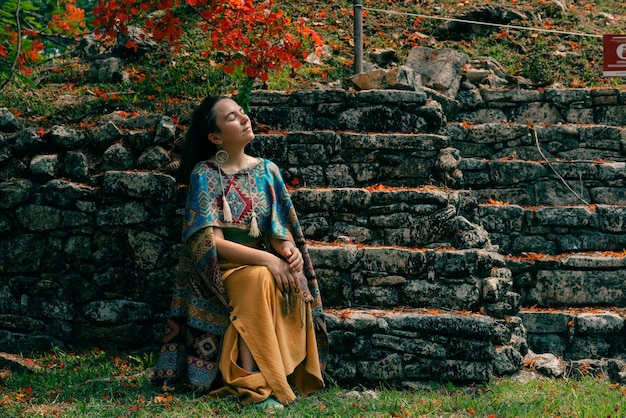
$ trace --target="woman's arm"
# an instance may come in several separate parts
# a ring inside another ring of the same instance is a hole
[[[295,244],[295,241],[290,231],[287,231],[288,237],[287,239],[280,239],[272,237],[269,240],[271,246],[278,254],[282,255],[289,264],[292,272],[297,273],[302,271],[304,265],[304,261],[301,252]]]
[[[286,291],[290,292],[295,290],[297,285],[298,281],[295,275],[296,271],[292,271],[289,261],[285,261],[270,252],[254,248],[225,239],[223,232],[220,228],[213,228],[216,246],[219,257],[228,262],[239,264],[258,265],[264,266],[268,268],[272,274],[280,291]],[[285,252],[280,253],[284,255],[289,250],[285,249]],[[292,254],[290,258],[294,257]]]

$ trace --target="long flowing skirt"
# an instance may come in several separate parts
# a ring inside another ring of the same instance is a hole
[[[229,299],[231,323],[224,336],[219,366],[223,379],[224,386],[210,393],[212,397],[221,397],[231,395],[238,396],[243,403],[258,403],[273,394],[283,405],[296,399],[295,390],[303,394],[308,394],[324,387],[312,321],[310,304],[306,304],[298,298],[293,310],[287,314],[283,313],[283,295],[275,284],[273,276],[265,266],[246,266],[227,272],[224,276],[224,286]],[[260,371],[251,373],[238,366],[239,351],[238,346],[239,338],[243,338]]]

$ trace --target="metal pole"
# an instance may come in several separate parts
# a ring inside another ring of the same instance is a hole
[[[362,0],[354,0],[354,68],[354,72],[357,74],[363,72],[363,22],[362,13],[363,11]]]

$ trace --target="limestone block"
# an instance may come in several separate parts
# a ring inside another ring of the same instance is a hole
[[[3,239],[0,245],[0,272],[5,273],[18,273],[25,274],[38,272],[42,262],[42,258],[48,249],[48,244],[46,239],[38,234],[32,234],[28,233],[15,236],[11,236]]]
[[[573,324],[573,315],[571,314],[560,312],[538,311],[521,311],[518,315],[522,320],[525,328],[530,333],[536,334],[539,333],[545,334],[558,333],[567,333]]]
[[[552,105],[545,103],[529,103],[518,107],[511,120],[514,122],[523,123],[529,122],[538,123],[558,123],[564,120],[559,111]]]
[[[576,332],[583,334],[611,334],[618,333],[624,329],[624,319],[618,314],[611,312],[605,312],[603,313],[582,313],[577,315],[575,323],[576,325]]]
[[[435,282],[423,280],[411,280],[402,290],[402,299],[407,305],[415,307],[444,307],[449,309],[464,310],[472,310],[476,308],[480,300],[480,292],[477,285],[473,284],[465,283]]]
[[[373,287],[368,286],[355,289],[354,294],[354,300],[357,305],[391,307],[398,306],[400,299],[398,289],[389,287]]]
[[[89,176],[89,160],[87,156],[82,152],[76,151],[71,151],[66,154],[64,161],[64,170],[67,175],[72,178],[80,180],[87,180]]]
[[[94,211],[88,208],[92,206],[85,200],[93,199],[97,193],[97,189],[82,183],[78,183],[63,179],[55,178],[43,185],[42,190],[42,196],[47,203],[58,207],[68,207],[72,205],[77,205],[79,201],[83,200],[84,209],[76,208],[89,213]]]
[[[140,155],[137,161],[138,167],[143,168],[156,170],[165,168],[172,160],[169,154],[163,147],[159,146],[154,147],[149,149]]]
[[[148,219],[149,215],[144,205],[138,202],[128,202],[120,204],[109,205],[97,211],[96,224],[100,226],[109,225],[128,225],[141,223]]]
[[[330,268],[334,267],[343,270],[352,270],[357,261],[361,256],[360,251],[355,245],[349,245],[335,246],[329,245],[327,246],[311,246],[309,249],[309,253],[312,259],[314,265],[318,268]]]
[[[84,146],[87,142],[87,138],[84,132],[79,130],[74,129],[63,126],[55,125],[51,129],[47,136],[48,139],[53,142],[55,146],[62,150],[76,150]]]
[[[114,122],[108,121],[105,125],[100,128],[93,136],[93,143],[101,150],[107,148],[112,145],[117,141],[121,139],[123,135],[121,131]]]
[[[123,143],[128,147],[137,151],[145,151],[154,144],[155,135],[154,131],[138,130],[132,130],[125,133],[123,139]]]
[[[455,97],[460,85],[460,69],[467,63],[469,59],[467,55],[451,49],[436,49],[425,47],[416,47],[411,50],[407,59],[406,65],[413,69],[416,73],[421,75],[424,85],[439,91],[446,91],[450,97]],[[456,91],[450,91],[456,86]]]
[[[146,303],[138,302],[133,302],[122,299],[116,300],[101,300],[92,302],[86,305],[83,310],[83,314],[87,320],[103,323],[108,323],[143,322],[149,319],[152,314],[151,308]]]
[[[31,159],[29,167],[32,173],[37,176],[41,176],[49,178],[54,178],[60,171],[61,159],[58,154],[49,154],[45,155],[36,155]]]
[[[537,273],[537,283],[534,288],[530,289],[529,297],[540,305],[547,306],[594,306],[598,305],[603,306],[611,305],[620,306],[626,302],[626,291],[624,285],[625,276],[618,274],[612,271],[553,270],[542,270]]]
[[[30,127],[18,132],[7,138],[7,143],[12,145],[11,152],[19,157],[27,154],[34,155],[46,145],[46,140],[41,136],[36,128]]]
[[[135,166],[135,158],[132,152],[120,143],[115,143],[108,148],[104,153],[102,159],[102,168],[105,170],[112,170],[129,169]]]
[[[159,145],[168,143],[172,141],[175,137],[176,133],[176,126],[171,117],[166,116],[162,116],[157,125],[156,130],[154,142]]]
[[[496,231],[507,234],[514,232],[519,232],[522,230],[524,219],[524,210],[521,206],[515,205],[496,205],[481,205],[478,210],[481,224],[491,234]]]
[[[593,359],[610,357],[611,353],[611,344],[605,339],[600,336],[597,335],[593,336],[578,336],[573,342],[566,357],[577,360],[584,359],[593,358]]]
[[[360,258],[359,268],[368,271],[386,272],[388,274],[394,274],[405,275],[409,274],[414,275],[424,272],[426,268],[426,258],[423,252],[415,250],[387,247],[365,247],[360,250],[361,260]]]
[[[104,174],[103,185],[103,189],[106,194],[138,198],[149,199],[161,202],[171,201],[176,196],[176,182],[174,178],[168,175],[158,173],[115,171],[108,171]]]
[[[16,206],[28,201],[33,195],[35,191],[35,186],[32,181],[23,179],[1,182],[0,185],[0,195],[2,195],[2,199],[0,199],[0,209],[8,209]]]
[[[559,358],[555,355],[548,353],[544,353],[542,354],[530,354],[526,356],[526,359],[530,361],[534,366],[535,370],[546,376],[553,377],[560,377],[564,375],[566,370],[566,365],[565,361]]]
[[[48,206],[36,205],[28,205],[18,209],[16,212],[17,218],[21,225],[31,231],[47,231],[61,228],[63,224],[63,211],[60,209]]]
[[[369,56],[375,63],[379,65],[384,66],[396,60],[397,60],[396,51],[390,48],[381,48],[370,52]]]
[[[0,107],[0,132],[16,132],[22,128],[21,124],[17,118],[5,107]]]
[[[505,345],[506,346],[496,347],[495,359],[493,367],[495,376],[502,376],[514,373],[520,370],[523,366],[523,358],[521,354],[511,346]]]
[[[127,72],[123,68],[123,63],[122,59],[115,57],[109,57],[111,58],[100,59],[92,61],[88,74],[91,79],[97,82],[109,83],[110,82],[119,82],[125,79],[127,80],[129,76]]]
[[[129,230],[125,238],[125,243],[128,250],[126,254],[126,262],[130,265],[142,270],[152,270],[157,267],[157,264],[162,256],[164,248],[164,244],[162,239],[154,234],[148,232]]]

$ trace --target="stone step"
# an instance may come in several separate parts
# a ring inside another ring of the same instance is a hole
[[[463,88],[470,87],[466,84],[455,98],[459,101],[460,109],[454,120],[472,124],[509,122],[533,126],[542,125],[572,124],[589,125],[598,124],[612,126],[622,126],[626,109],[626,92],[615,88],[600,89],[596,88],[580,89],[545,88],[545,90],[513,89],[479,89],[475,87],[467,89]]]
[[[625,310],[614,308],[589,308],[582,309],[523,309],[518,315],[499,319],[479,314],[452,310],[430,309],[325,309],[326,321],[329,333],[330,347],[327,372],[331,379],[341,385],[373,387],[383,385],[415,389],[437,376],[437,380],[461,383],[489,382],[493,377],[514,375],[526,365],[536,372],[551,377],[561,377],[580,374],[593,375],[622,384],[626,381],[624,374],[626,353]]]
[[[544,161],[531,161],[512,159],[489,160],[473,158],[462,158],[457,167],[462,174],[459,189],[471,189],[480,203],[488,203],[494,201],[527,206],[540,206],[592,204],[619,205],[626,201],[626,162],[576,161],[559,161],[548,163]]]
[[[530,349],[536,353],[550,353],[568,360],[599,359],[610,358],[626,359],[626,330],[625,326],[626,313],[624,309],[609,307],[589,307],[577,309],[573,308],[553,309],[529,308],[522,309],[518,315],[521,319],[527,334],[527,342]]]
[[[451,146],[458,149],[464,158],[486,159],[491,160],[516,158],[523,160],[536,161],[549,160],[626,162],[626,128],[619,126],[612,126],[597,124],[574,124],[570,123],[548,124],[511,123],[504,120],[500,122],[475,124],[448,122],[445,132],[451,139]]]
[[[527,252],[554,254],[581,251],[623,251],[626,246],[626,205],[603,205],[523,206],[494,201],[477,205],[474,191],[458,191],[434,187],[398,188],[376,186],[367,188],[298,188],[291,191],[306,237],[313,240],[328,242],[340,241],[371,245],[397,245],[406,247],[457,248],[487,248],[490,244],[497,245],[500,252],[507,254],[521,254]],[[473,233],[471,242],[465,241]]]
[[[586,251],[607,251],[622,252],[626,247],[626,205],[607,205],[601,204],[591,205],[551,206],[522,206],[494,202],[487,204],[480,204],[476,211],[476,223],[480,225],[488,232],[491,243],[499,246],[499,251],[505,254],[521,254],[525,252],[552,254]]]
[[[284,176],[287,182],[312,187],[363,187],[381,183],[399,186],[416,186],[430,184],[440,184],[453,176],[459,157],[457,152],[449,148],[449,138],[441,135],[422,133],[416,134],[339,132],[327,130],[259,134],[251,144],[249,150],[252,155],[260,155],[273,161],[285,169]]]
[[[503,256],[486,250],[420,249],[385,246],[372,246],[340,244],[313,243],[309,249],[323,293],[325,305],[329,307],[376,307],[390,309],[398,307],[446,309],[485,313],[500,318],[518,313],[521,299],[519,294],[513,291],[513,281]]]
[[[514,291],[519,293],[521,297],[520,306],[525,307],[537,306],[542,307],[589,307],[600,306],[621,308],[626,307],[626,250],[619,252],[584,252],[554,255],[531,253],[518,256],[506,256],[506,267],[511,271]]]
[[[290,92],[262,91],[254,91],[251,97],[251,114],[254,123],[259,126],[266,126],[274,130],[322,130],[367,132],[438,133],[446,123],[446,117],[439,103],[427,100],[427,94],[423,91],[387,90],[347,91],[339,89],[336,90],[305,90]]]
[[[530,254],[522,258],[478,251],[438,250],[420,250],[392,247],[311,244],[310,251],[324,295],[331,348],[327,370],[332,379],[342,384],[376,386],[384,382],[393,386],[416,387],[438,375],[443,381],[466,382],[488,382],[492,377],[516,374],[527,362],[541,372],[556,377],[575,373],[609,374],[611,380],[622,383],[626,356],[626,332],[624,325],[626,314],[626,254],[586,253],[552,256]]]
[[[459,215],[468,204],[469,193],[462,191],[454,191],[433,187],[405,188],[393,188],[381,186],[366,188],[298,188],[291,191],[292,199],[298,211],[301,224],[307,238],[320,241],[331,242],[338,240],[375,245],[398,245],[408,247],[458,247],[462,246],[459,234]]]
[[[504,374],[519,370],[522,365],[522,357],[510,342],[518,321],[495,320],[487,316],[460,312],[435,310],[331,309],[326,312],[330,349],[327,371],[332,380],[342,385],[376,387],[381,384],[409,389],[413,389],[436,376],[436,380],[459,382],[487,382],[496,374]],[[511,353],[508,357],[501,353]]]
[[[600,306],[626,307],[626,252],[586,252],[552,255],[531,253],[518,256],[504,256],[498,253],[482,249],[421,249],[392,246],[377,246],[314,242],[309,250],[325,295],[325,305],[333,307],[347,307],[362,306],[391,308],[401,306],[416,308],[438,308],[484,312],[497,317],[516,314],[521,307],[537,306],[552,307],[577,307]]]
[[[285,180],[293,185],[313,187],[366,187],[378,184],[400,187],[414,187],[428,185],[444,186],[460,190],[472,190],[481,204],[493,200],[522,205],[605,204],[619,204],[626,201],[626,161],[612,162],[600,159],[574,160],[528,160],[516,158],[467,157],[452,146],[449,136],[434,134],[408,134],[339,132],[327,131],[303,131],[267,134],[259,134],[250,146],[250,153],[271,159],[284,169]]]

